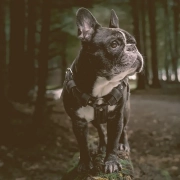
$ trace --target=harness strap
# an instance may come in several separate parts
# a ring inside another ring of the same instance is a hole
[[[122,92],[121,92],[123,88],[124,87],[120,84],[117,88],[113,88],[112,91],[108,94],[112,96],[109,96],[109,99],[107,99],[109,105],[112,105],[110,106],[117,104],[117,102],[121,99],[122,95]]]
[[[85,93],[83,93],[81,97],[82,101],[82,105],[85,106],[89,105],[87,104],[89,103],[93,100],[90,99],[93,98],[89,95]]]
[[[127,86],[128,92],[129,92],[128,80],[126,79],[120,84],[116,87],[112,89],[112,90],[109,94],[104,96],[100,98],[96,98],[86,93],[82,93],[77,87],[75,82],[73,79],[73,74],[71,69],[69,67],[66,72],[65,83],[66,88],[69,94],[70,93],[72,92],[73,96],[76,97],[80,104],[85,107],[88,105],[92,106],[94,108],[94,112],[95,120],[97,120],[99,124],[107,122],[108,105],[112,106],[118,103],[120,99],[121,99],[123,95],[123,91],[126,86]],[[99,99],[100,100],[104,102],[101,104],[98,103]]]
[[[76,85],[74,81],[75,80],[69,80],[66,85],[66,88],[68,92],[69,94],[70,92],[74,86],[75,88],[76,86]]]

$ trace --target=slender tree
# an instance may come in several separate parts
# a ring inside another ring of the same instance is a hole
[[[6,39],[5,30],[5,18],[4,13],[5,15],[4,8],[4,0],[1,0],[0,3],[0,40],[1,38],[0,47],[0,86],[1,84],[0,93],[0,103],[2,106],[0,107],[3,107],[5,105],[3,105],[6,100],[5,93],[5,70],[6,54],[6,41],[5,37]],[[2,108],[1,109],[1,115],[4,111],[3,109],[2,111]]]
[[[170,81],[171,80],[170,75],[169,69],[170,67],[170,62],[172,58],[173,54],[173,50],[172,45],[173,39],[170,32],[171,32],[170,25],[171,27],[171,24],[169,18],[170,15],[169,10],[168,0],[163,0],[165,1],[162,1],[164,8],[164,14],[165,16],[164,21],[165,37],[165,50],[166,48],[165,53],[166,53],[165,56],[165,64],[164,62],[165,66],[166,76],[167,81]]]
[[[9,73],[10,87],[9,91],[11,96],[14,100],[22,100],[24,95],[23,83],[27,80],[24,79],[24,71],[25,71],[24,67],[25,59],[24,53],[25,35],[25,0],[11,0],[10,3],[10,17],[11,21],[10,28],[10,54]]]
[[[65,76],[65,74],[67,66],[66,51],[67,37],[67,33],[63,33],[62,41],[62,45],[61,58],[61,64],[62,74],[61,73],[62,80],[61,84],[62,83],[61,85],[63,85],[64,80]]]
[[[132,9],[132,13],[134,28],[134,35],[136,39],[137,43],[137,46],[140,52],[142,50],[141,41],[141,34],[140,30],[141,26],[140,11],[140,0],[132,0],[130,1]],[[138,73],[137,89],[145,89],[145,77],[143,73],[140,73],[139,75]]]
[[[28,31],[27,40],[27,48],[26,59],[26,63],[24,68],[26,69],[25,74],[26,81],[24,83],[24,90],[28,95],[29,90],[33,89],[35,82],[35,65],[34,67],[35,61],[35,41],[36,23],[36,0],[28,0],[28,28],[27,26]]]
[[[141,49],[143,50],[141,50],[144,57],[144,70],[145,86],[148,86],[149,84],[149,77],[148,66],[147,51],[146,46],[147,48],[147,44],[146,31],[147,31],[146,28],[146,17],[147,1],[145,0],[141,0],[140,8],[141,22],[141,27],[142,31],[141,34],[142,32],[141,38],[142,36],[141,41],[141,47],[142,45]]]
[[[158,77],[158,67],[157,50],[157,46],[156,39],[157,41],[156,32],[156,23],[155,19],[156,15],[156,11],[155,0],[150,0],[150,1],[148,0],[148,10],[149,20],[150,32],[151,48],[151,56],[152,72],[153,77],[152,80],[152,87],[154,88],[158,88],[160,87],[160,83]]]
[[[178,82],[178,61],[179,55],[178,57],[179,41],[179,34],[178,36],[179,30],[179,9],[180,11],[179,6],[179,2],[180,4],[179,0],[173,0],[173,9],[174,25],[174,55],[172,59],[173,70],[175,75],[175,81]]]
[[[9,128],[9,121],[12,110],[14,110],[12,105],[7,99],[5,91],[6,93],[6,43],[5,24],[5,0],[1,0],[0,3],[0,108],[0,142],[6,134],[7,137],[7,128]]]
[[[48,58],[49,52],[48,54],[49,45],[49,41],[50,21],[50,17],[51,1],[47,0],[45,0],[43,1],[42,14],[42,21],[41,40],[40,45],[39,62],[38,81],[38,94],[36,102],[35,110],[34,115],[34,123],[35,127],[37,127],[41,126],[43,122],[43,118],[45,107],[45,99],[46,87],[46,83],[48,72]]]

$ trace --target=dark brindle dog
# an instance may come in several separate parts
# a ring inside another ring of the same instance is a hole
[[[103,27],[99,24],[93,15],[86,8],[80,8],[77,13],[78,36],[82,43],[82,47],[78,55],[71,66],[67,71],[62,95],[65,109],[72,120],[73,130],[78,142],[80,150],[80,160],[77,169],[79,172],[88,170],[92,168],[91,158],[89,154],[87,137],[88,131],[88,122],[92,122],[97,129],[99,134],[99,152],[106,151],[106,155],[104,163],[105,168],[105,172],[113,172],[118,171],[121,167],[117,159],[117,154],[118,150],[122,150],[129,151],[129,146],[126,131],[126,127],[129,117],[129,93],[128,76],[141,71],[143,67],[143,59],[136,47],[136,41],[129,33],[119,28],[118,18],[115,12],[112,9],[109,28]],[[107,122],[107,145],[101,124]]]

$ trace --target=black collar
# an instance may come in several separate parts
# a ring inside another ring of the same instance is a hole
[[[117,87],[113,88],[111,92],[108,94],[99,98],[96,98],[86,93],[81,92],[76,85],[76,84],[73,78],[73,73],[71,69],[69,68],[67,68],[65,79],[65,84],[64,84],[68,92],[68,93],[72,93],[74,97],[76,97],[80,105],[85,107],[88,105],[93,107],[94,108],[95,116],[95,120],[97,120],[100,124],[103,123],[107,122],[108,105],[112,106],[117,104],[123,95],[123,92],[126,86],[128,86],[128,80],[127,78],[123,79]],[[101,102],[101,104],[98,103]]]

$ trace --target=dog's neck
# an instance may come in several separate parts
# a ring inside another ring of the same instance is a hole
[[[114,82],[114,81],[112,82],[108,80],[104,77],[100,77],[95,74],[97,74],[95,69],[91,63],[91,59],[92,57],[85,51],[81,50],[79,55],[76,59],[73,65],[74,80],[75,80],[77,86],[82,92],[90,94],[94,96],[95,97],[101,97],[106,95],[111,92],[111,90],[115,87],[120,83],[118,80]]]
[[[75,81],[78,87],[82,91],[86,93],[92,93],[92,90],[95,82],[97,78],[95,70],[91,63],[90,55],[82,48],[80,51],[79,56],[76,58],[72,68],[73,68],[74,78]]]

